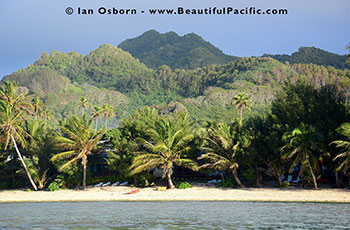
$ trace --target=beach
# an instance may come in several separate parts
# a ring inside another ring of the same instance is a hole
[[[293,188],[250,188],[242,189],[220,188],[204,186],[197,186],[187,189],[175,189],[162,191],[158,191],[157,188],[143,188],[134,194],[129,194],[129,192],[137,190],[137,188],[123,186],[115,187],[111,186],[109,187],[89,188],[85,191],[81,190],[71,190],[65,189],[53,192],[45,191],[0,190],[0,202],[49,202],[72,201],[250,201],[273,202],[325,202],[350,203],[350,190],[344,189],[322,189],[318,190]]]

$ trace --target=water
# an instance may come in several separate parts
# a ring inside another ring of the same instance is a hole
[[[315,229],[319,230],[326,229],[350,229],[350,204],[316,203],[275,203],[253,202],[72,202],[58,202],[56,203],[0,203],[0,229],[294,229]]]

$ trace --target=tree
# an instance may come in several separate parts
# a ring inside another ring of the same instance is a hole
[[[89,108],[88,101],[86,98],[87,97],[81,96],[80,99],[79,108],[82,108],[82,116],[85,112],[85,110],[87,110]]]
[[[14,109],[16,113],[22,112],[22,118],[24,114],[25,113],[32,114],[32,106],[29,101],[30,97],[29,95],[28,97],[26,92],[21,92],[21,91],[15,82],[2,81],[2,85],[0,87],[0,100],[6,101],[10,107]]]
[[[108,157],[106,160],[109,169],[112,170],[118,171],[118,174],[122,176],[130,176],[132,175],[130,167],[134,158],[135,154],[133,153],[140,151],[139,147],[135,140],[139,138],[148,139],[147,130],[155,128],[155,124],[159,121],[161,117],[156,109],[148,107],[144,108],[136,111],[131,117],[123,119],[121,125],[116,129],[111,129],[106,133],[105,137],[112,145],[113,151],[108,151]]]
[[[37,119],[39,115],[41,115],[43,111],[43,103],[39,97],[37,96],[32,99],[32,104],[34,111],[35,115],[35,119]]]
[[[108,120],[112,117],[114,113],[113,106],[106,104],[105,103],[102,107],[103,112],[103,116],[105,119],[105,128],[107,129],[108,124]]]
[[[287,143],[281,148],[281,152],[283,153],[282,158],[283,160],[292,161],[289,171],[289,173],[292,173],[295,167],[299,165],[301,166],[299,174],[303,177],[306,169],[308,169],[312,177],[313,182],[315,189],[319,189],[318,188],[316,177],[314,172],[319,168],[319,160],[322,160],[322,155],[329,155],[325,153],[322,145],[323,137],[322,133],[316,132],[315,128],[309,126],[302,123],[301,125],[290,132],[286,132],[283,136],[283,140]]]
[[[95,128],[97,131],[98,125],[98,120],[101,119],[101,115],[103,112],[103,111],[102,107],[98,106],[95,106],[94,109],[95,111],[92,116],[94,117],[92,118],[96,118],[95,124]]]
[[[70,160],[62,165],[58,170],[61,171],[67,167],[80,160],[83,166],[83,188],[86,189],[86,168],[88,160],[88,156],[90,155],[97,149],[99,142],[105,133],[107,131],[103,129],[95,130],[92,128],[93,119],[87,120],[86,116],[81,117],[79,116],[73,116],[69,119],[68,119],[65,125],[60,127],[61,131],[61,135],[56,138],[57,146],[67,151],[65,151],[57,154],[52,157],[50,161],[58,161],[58,160],[70,158]]]
[[[219,170],[230,170],[235,179],[237,183],[240,187],[245,187],[243,183],[239,179],[237,171],[239,167],[237,156],[238,150],[240,146],[240,142],[236,140],[236,133],[235,128],[228,125],[224,123],[220,123],[217,128],[213,128],[209,129],[208,133],[207,142],[207,146],[202,149],[206,152],[198,158],[199,160],[203,159],[207,161],[201,168],[213,168]]]
[[[194,139],[194,135],[188,131],[192,125],[189,121],[189,116],[187,113],[174,118],[165,117],[155,124],[155,128],[147,130],[148,139],[140,138],[136,139],[142,146],[143,151],[135,152],[136,155],[131,166],[132,172],[134,174],[153,168],[161,167],[163,170],[163,177],[167,177],[168,187],[170,189],[175,187],[171,179],[173,172],[174,165],[185,167],[194,170],[198,170],[198,166],[194,160],[190,159],[186,156],[191,150],[190,142]]]
[[[342,170],[345,175],[350,168],[350,123],[343,123],[336,131],[340,134],[345,137],[345,140],[337,140],[332,142],[331,144],[333,144],[337,147],[342,149],[340,153],[333,158],[333,162],[334,161],[338,159],[340,160],[338,168],[335,170],[340,171]],[[350,185],[350,181],[349,179],[349,183]]]
[[[245,108],[249,110],[252,104],[252,103],[249,96],[245,93],[238,93],[234,98],[233,104],[240,112],[240,123],[242,126],[243,118],[243,111]]]
[[[30,182],[35,190],[37,190],[37,187],[33,180],[24,160],[17,146],[17,141],[24,149],[25,145],[25,135],[29,135],[23,130],[22,126],[22,121],[20,118],[22,114],[21,110],[16,110],[16,105],[20,100],[19,98],[11,104],[7,101],[0,100],[0,126],[1,142],[4,143],[4,148],[6,151],[8,147],[14,147],[18,155],[18,157],[22,164]]]

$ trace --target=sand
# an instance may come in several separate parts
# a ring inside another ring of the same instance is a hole
[[[89,188],[85,191],[79,190],[61,190],[53,192],[43,191],[32,191],[30,192],[18,190],[10,190],[0,191],[0,202],[45,202],[68,201],[253,201],[276,202],[329,202],[350,203],[350,190],[340,189],[327,189],[315,190],[311,189],[287,188],[278,189],[272,188],[258,188],[236,189],[228,189],[202,186],[198,186],[188,189],[176,189],[161,191],[157,191],[156,188],[144,188],[135,194],[129,194],[129,192],[135,190],[135,188],[124,186],[114,187],[93,188]]]

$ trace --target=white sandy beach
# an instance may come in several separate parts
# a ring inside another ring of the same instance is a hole
[[[135,194],[127,194],[136,188],[120,186],[120,187],[89,188],[85,191],[79,190],[63,190],[52,192],[45,191],[29,192],[18,190],[14,190],[0,191],[0,202],[42,202],[49,201],[53,202],[58,201],[266,201],[289,202],[337,202],[350,203],[350,190],[338,189],[320,189],[322,190],[285,188],[282,189],[268,188],[228,189],[209,187],[198,186],[188,189],[178,189],[158,191],[154,188],[144,188]]]

